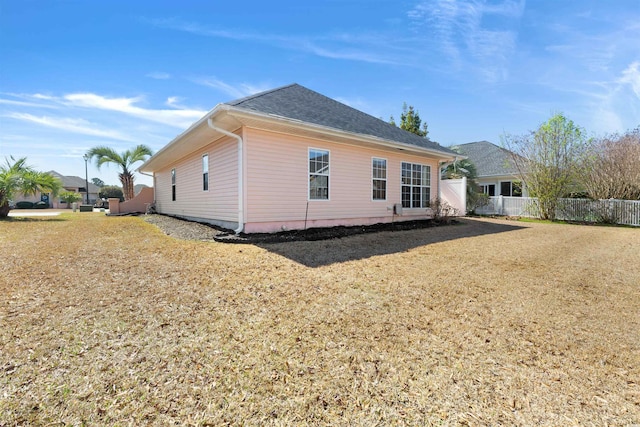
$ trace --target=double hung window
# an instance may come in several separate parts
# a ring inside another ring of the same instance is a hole
[[[309,189],[309,200],[329,200],[329,176],[330,171],[329,164],[329,151],[327,150],[314,149],[310,148],[308,152]]]
[[[372,200],[386,200],[387,168],[387,163],[386,159],[376,158],[372,158]]]
[[[431,166],[406,162],[402,162],[401,195],[402,204],[403,208],[425,208],[430,206],[430,180],[431,170]]]

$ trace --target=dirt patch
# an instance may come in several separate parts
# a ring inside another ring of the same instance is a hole
[[[114,217],[90,213],[20,221],[0,221],[2,260],[0,267],[0,425],[238,425],[632,425],[640,423],[640,239],[636,229],[466,219],[456,226],[363,234],[330,240],[243,245],[175,239],[137,217]]]

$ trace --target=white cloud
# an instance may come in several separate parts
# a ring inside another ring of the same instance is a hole
[[[168,98],[165,104],[170,107],[177,108],[182,108],[182,107],[179,103],[181,99],[182,98],[175,96],[173,96]]]
[[[116,131],[102,129],[96,124],[83,119],[64,118],[43,116],[38,117],[27,113],[8,113],[5,117],[38,124],[44,126],[74,133],[124,141],[134,142],[135,140],[129,136]]]
[[[621,84],[630,86],[637,97],[640,98],[640,61],[635,61],[628,66],[622,73],[622,77],[618,80]]]
[[[510,27],[521,18],[524,12],[524,1],[515,1],[507,0],[493,4],[478,0],[436,0],[421,2],[407,13],[414,25],[414,29],[422,35],[435,48],[442,50],[454,67],[459,70],[471,69],[490,82],[501,81],[507,78],[509,61],[516,48],[517,33]],[[505,21],[500,28],[489,28],[483,23],[486,18],[497,15]]]
[[[63,99],[70,105],[81,107],[112,111],[118,112],[146,120],[160,123],[179,128],[184,129],[188,128],[192,123],[202,117],[207,112],[202,110],[188,109],[173,109],[169,110],[161,109],[147,109],[134,105],[144,100],[140,97],[130,98],[109,98],[99,95],[91,93],[76,93],[63,96]]]
[[[235,99],[248,96],[270,89],[272,85],[257,85],[246,83],[241,83],[234,85],[225,82],[215,77],[207,77],[203,78],[192,79],[194,83],[213,88],[222,92]]]
[[[170,79],[171,78],[171,74],[164,72],[151,72],[145,76],[153,79],[162,80]]]
[[[89,92],[85,93],[71,93],[60,97],[56,96],[37,94],[30,94],[10,95],[24,99],[26,101],[18,101],[6,99],[0,99],[0,103],[20,107],[68,109],[83,109],[111,111],[151,122],[159,123],[176,128],[185,129],[204,115],[206,111],[187,107],[177,104],[179,97],[168,97],[167,105],[172,109],[162,109],[144,108],[139,105],[145,101],[143,96],[133,97],[108,97]],[[36,100],[43,102],[34,102]]]
[[[7,99],[0,99],[0,104],[10,105],[14,106],[25,107],[46,108],[50,109],[52,108],[56,108],[55,106],[39,103],[24,101],[13,100]]]
[[[388,48],[383,48],[380,44],[386,37],[364,37],[356,36],[343,34],[314,36],[302,35],[288,35],[257,33],[251,31],[239,30],[212,29],[198,23],[181,21],[176,19],[151,19],[146,22],[161,28],[190,33],[202,36],[260,43],[285,49],[303,52],[325,58],[338,59],[381,64],[394,64],[398,62]]]

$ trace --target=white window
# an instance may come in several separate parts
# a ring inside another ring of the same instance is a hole
[[[203,187],[203,191],[208,191],[209,187],[209,158],[208,154],[204,154],[202,157],[202,169]]]
[[[487,184],[485,185],[481,185],[482,194],[483,193],[487,195],[492,197],[495,196],[495,184]]]
[[[309,148],[308,154],[309,174],[309,200],[329,200],[329,151]]]
[[[171,170],[171,179],[172,197],[172,201],[176,201],[176,172],[175,168]]]
[[[402,204],[403,208],[425,208],[430,206],[430,175],[431,173],[430,166],[426,165],[402,162],[402,176],[401,180],[402,186],[401,190]]]
[[[372,200],[386,200],[387,170],[387,163],[386,159],[378,158],[372,158]]]
[[[522,197],[522,185],[521,181],[502,181],[500,184],[500,195],[505,196],[518,197]]]

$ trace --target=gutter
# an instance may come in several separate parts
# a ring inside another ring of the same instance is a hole
[[[260,119],[278,123],[284,123],[296,127],[344,138],[359,140],[389,148],[426,154],[440,158],[459,159],[464,159],[468,157],[457,153],[448,153],[435,149],[423,147],[407,143],[385,139],[376,136],[346,131],[282,116],[251,111],[246,110],[224,104],[219,104],[220,109],[237,118],[245,117],[252,119]]]
[[[243,207],[244,205],[243,200],[244,196],[243,191],[243,138],[222,128],[216,127],[213,123],[211,116],[208,116],[207,123],[208,127],[227,136],[234,138],[238,141],[238,228],[233,231],[237,234],[242,233],[244,226],[244,216]]]

